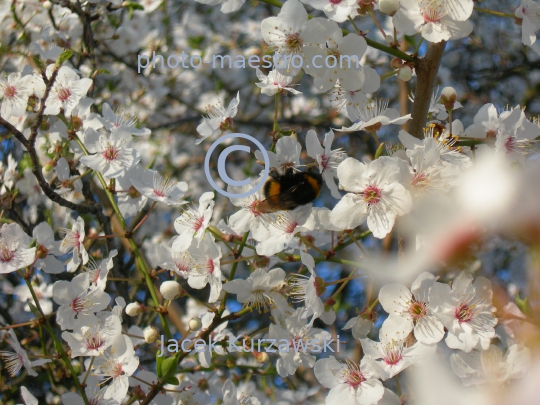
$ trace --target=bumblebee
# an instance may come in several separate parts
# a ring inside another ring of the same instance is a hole
[[[307,204],[315,200],[319,195],[323,180],[321,175],[311,171],[305,172],[299,171],[295,172],[292,168],[286,168],[282,175],[277,169],[272,167],[269,173],[269,177],[264,185],[263,191],[265,199],[259,202],[254,208],[261,213],[270,213],[278,211],[286,211],[295,209],[299,206]]]

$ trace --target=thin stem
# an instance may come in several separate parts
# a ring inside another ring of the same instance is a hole
[[[122,334],[135,339],[145,340],[144,337],[145,336],[139,336],[131,334],[124,332],[122,332]]]
[[[488,14],[499,17],[510,18],[514,19],[517,17],[513,14],[501,12],[496,11],[483,8],[479,7],[474,7],[474,10]]]
[[[39,320],[35,319],[34,320],[27,322],[11,325],[3,326],[5,327],[0,327],[0,330],[5,330],[14,329],[20,327],[33,325],[37,323],[38,321]]]
[[[368,12],[375,23],[379,29],[384,38],[386,38],[387,35],[383,28],[375,16],[371,8],[368,8]]]
[[[81,384],[84,385],[85,385],[88,377],[92,368],[95,358],[95,356],[91,356],[90,363],[89,365],[86,373]]]
[[[133,375],[130,376],[130,377],[142,383],[143,383],[148,386],[151,387],[153,384],[144,380],[141,379]]]
[[[375,129],[371,130],[370,132],[373,136],[377,146],[377,148],[380,144],[380,142]]]
[[[298,232],[297,236],[305,245],[310,247],[317,251],[319,254],[324,255],[325,255],[325,252],[319,248],[317,247],[310,241],[302,235],[299,233]]]
[[[269,327],[265,327],[250,334],[249,337],[251,339],[258,334],[268,331]]]
[[[189,293],[188,291],[184,290],[184,294],[195,301],[199,304],[213,310],[214,308],[213,306],[198,299]]]
[[[369,307],[367,310],[368,313],[371,313],[375,307],[378,303],[379,302],[379,298],[377,297],[374,301]]]
[[[341,285],[331,297],[330,300],[334,299],[338,296],[348,283],[350,280],[356,277],[356,275],[353,271],[350,276],[345,279]]]
[[[244,256],[237,259],[221,261],[221,265],[230,264],[237,262],[239,262],[246,261],[250,259],[254,259],[258,257],[258,255],[252,255],[250,256]]]
[[[402,393],[399,381],[398,375],[396,374],[394,378],[395,378],[397,389],[398,396],[401,397]]]
[[[70,185],[71,184],[75,182],[76,180],[80,179],[88,174],[90,174],[92,171],[92,169],[88,169],[88,170],[84,172],[84,173],[69,180]]]
[[[333,285],[338,284],[350,279],[350,277],[346,277],[346,278],[341,279],[328,282],[325,282],[325,286]],[[361,277],[359,275],[355,275],[353,278]]]
[[[131,233],[135,233],[141,225],[145,222],[149,215],[157,204],[157,201],[154,201],[149,210],[146,214],[141,220],[135,227],[131,232]]]
[[[361,32],[352,18],[349,16],[348,18],[349,20],[352,24],[354,28],[357,35],[361,35]]]
[[[383,80],[384,80],[395,75],[400,71],[398,70],[392,70],[394,71],[390,71],[382,75],[381,75],[380,79]]]
[[[351,238],[360,250],[367,256],[367,252],[365,251],[357,240],[354,236],[352,232],[350,235]]]

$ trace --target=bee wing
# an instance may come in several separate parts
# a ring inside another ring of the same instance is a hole
[[[299,185],[295,185],[284,191],[281,191],[280,188],[276,188],[266,199],[259,202],[256,207],[256,211],[263,213],[270,213],[280,211],[292,210],[298,206],[292,197],[292,195]]]

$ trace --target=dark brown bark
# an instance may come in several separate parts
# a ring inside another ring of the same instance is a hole
[[[421,139],[424,137],[423,129],[425,126],[430,103],[443,53],[446,45],[446,40],[438,43],[430,43],[426,55],[418,63],[415,70],[417,75],[416,87],[412,112],[412,119],[409,123],[409,133],[415,137]]]

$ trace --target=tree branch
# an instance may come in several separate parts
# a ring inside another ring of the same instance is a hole
[[[411,115],[412,119],[409,123],[409,131],[415,138],[423,139],[423,129],[426,123],[431,99],[438,71],[446,44],[446,40],[438,43],[430,43],[426,54],[424,58],[420,59],[416,67],[417,80],[413,106]]]

